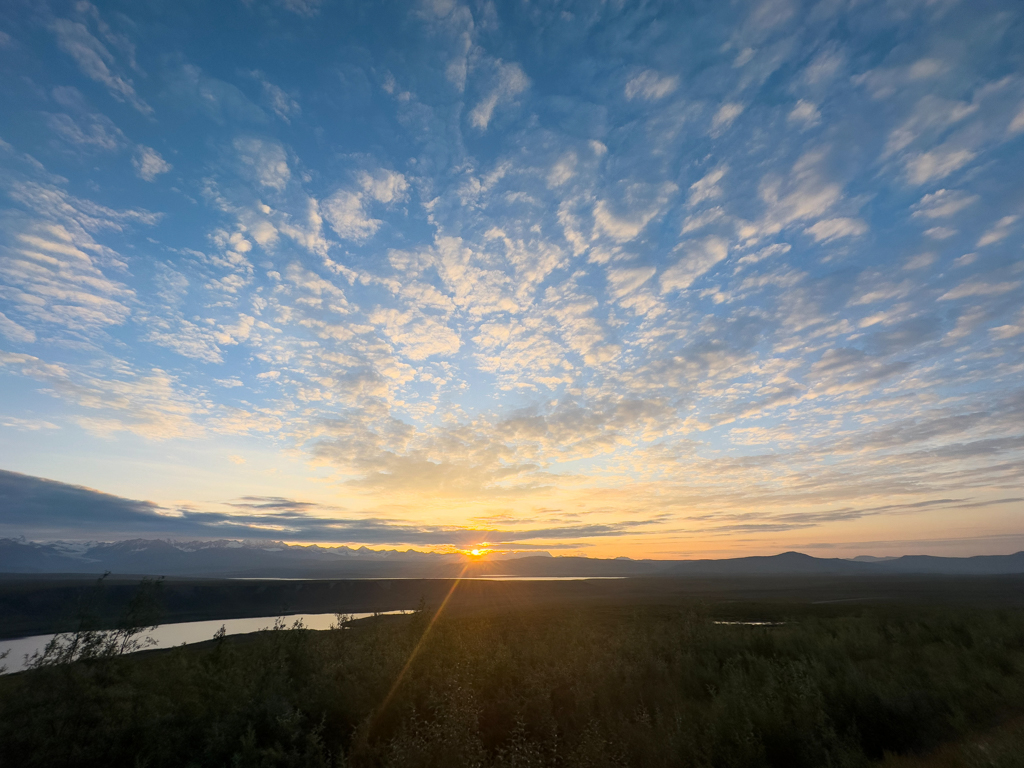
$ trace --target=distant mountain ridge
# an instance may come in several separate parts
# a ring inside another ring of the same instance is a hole
[[[959,558],[912,555],[894,558],[818,558],[797,552],[713,560],[644,560],[553,557],[549,553],[476,560],[457,554],[341,547],[302,546],[270,541],[179,541],[138,539],[109,543],[34,542],[0,538],[0,573],[39,574],[102,573],[108,571],[118,574],[252,578],[449,578],[457,576],[563,577],[702,576],[923,574],[988,575],[1024,573],[1024,553]]]

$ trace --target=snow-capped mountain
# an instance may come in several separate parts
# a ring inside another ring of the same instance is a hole
[[[435,553],[412,550],[375,550],[367,548],[305,546],[273,541],[185,541],[136,539],[117,542],[32,542],[22,539],[0,539],[0,573],[100,573],[208,577],[288,578],[449,578],[459,575],[553,576],[572,577],[615,576],[739,576],[815,574],[846,575],[895,574],[899,573],[977,575],[1024,573],[1024,553],[960,558],[909,556],[894,558],[818,558],[794,552],[765,557],[749,557],[715,560],[643,560],[554,557],[547,553],[517,553],[475,561],[457,553]]]

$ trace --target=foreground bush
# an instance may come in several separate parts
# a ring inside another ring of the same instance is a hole
[[[242,638],[221,639],[208,646],[50,666],[0,679],[0,765],[23,766],[532,766],[861,766],[884,756],[923,750],[1019,711],[1024,702],[1024,616],[1014,612],[890,611],[859,609],[845,616],[804,615],[777,627],[716,625],[700,611],[608,610],[566,615],[526,612],[476,618],[384,617],[325,632],[281,628]]]

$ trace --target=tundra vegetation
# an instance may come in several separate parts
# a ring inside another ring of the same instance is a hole
[[[382,616],[315,632],[282,622],[256,635],[216,638],[202,645],[124,655],[115,652],[38,663],[30,670],[0,678],[0,766],[440,766],[599,768],[605,766],[810,767],[885,764],[893,766],[1020,766],[1024,743],[1019,717],[1024,709],[1024,613],[1014,610],[848,606],[757,606],[758,618],[774,617],[775,625],[721,624],[714,604],[679,607],[594,607],[435,614],[426,609],[409,616]],[[940,748],[941,764],[920,757]]]

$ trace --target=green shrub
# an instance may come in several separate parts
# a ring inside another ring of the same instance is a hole
[[[1014,612],[854,609],[842,616],[788,608],[786,624],[764,627],[714,624],[704,609],[605,610],[586,612],[518,612],[478,617],[381,617],[322,632],[281,626],[252,636],[221,638],[207,645],[48,666],[0,679],[0,764],[24,766],[328,766],[375,767],[482,766],[529,768],[536,766],[699,766],[708,768],[862,766],[887,755],[917,752],[988,725],[1024,704],[1024,616]]]

